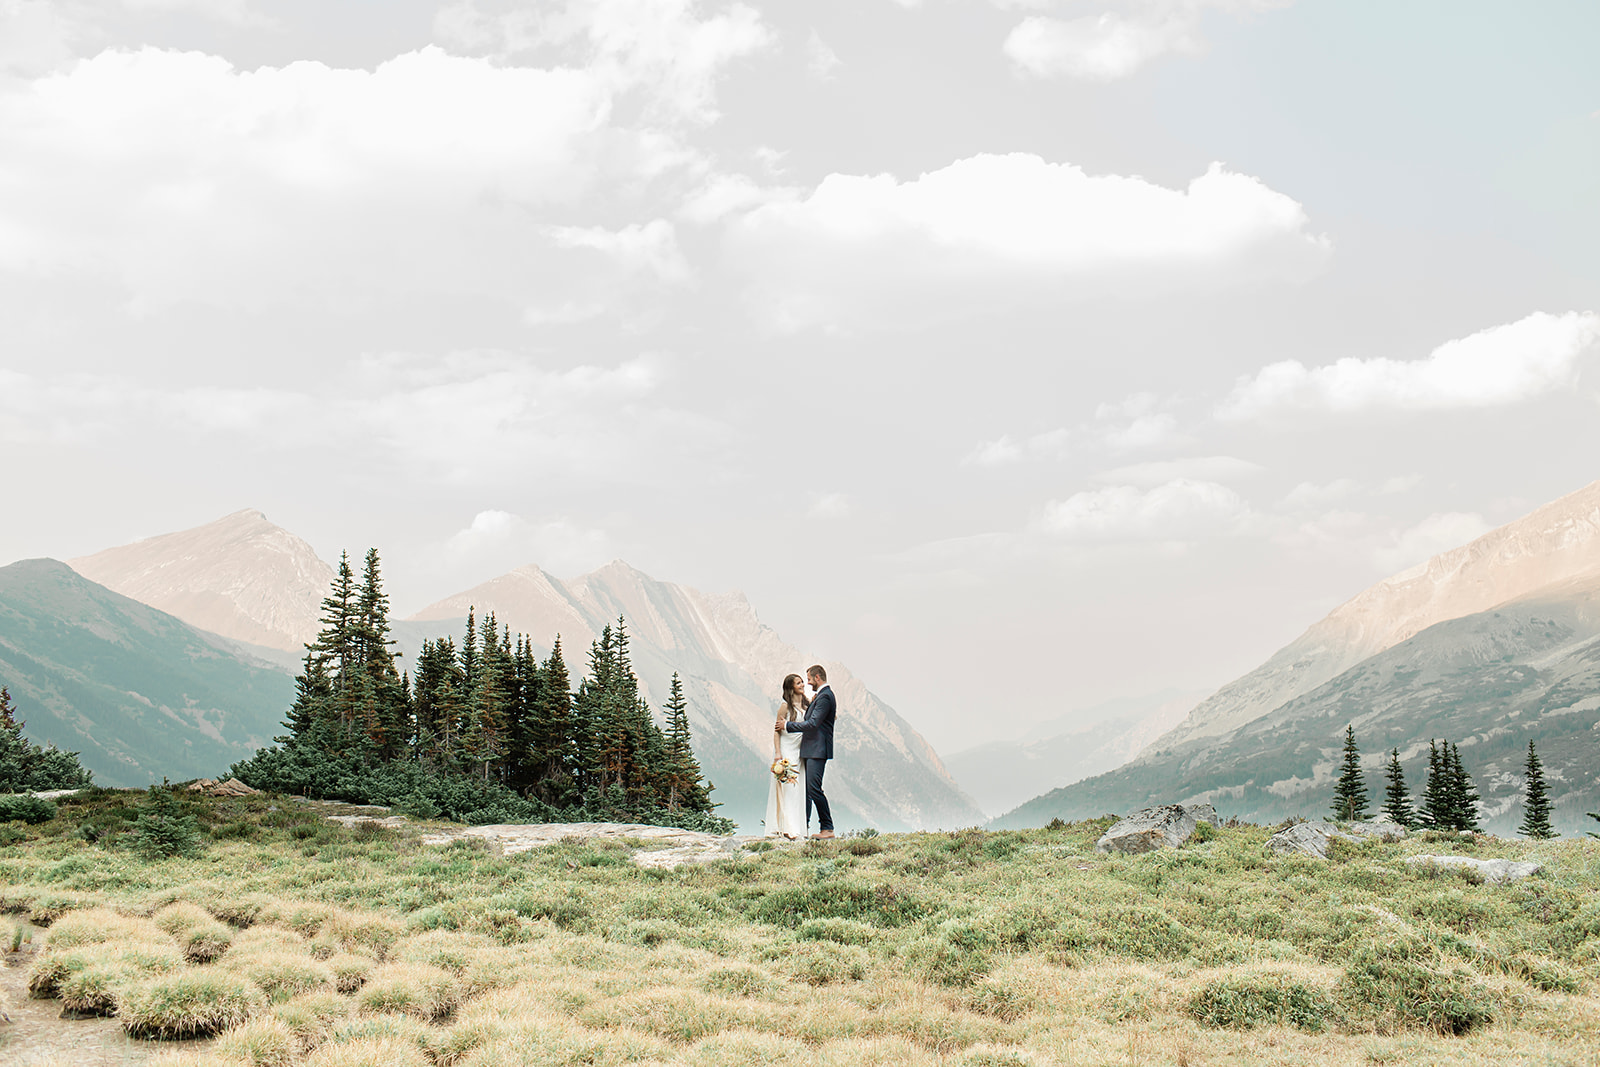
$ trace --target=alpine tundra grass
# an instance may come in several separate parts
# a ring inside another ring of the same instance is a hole
[[[154,1064],[351,1065],[694,1064],[727,1065],[1372,1064],[1600,1063],[1600,840],[1521,842],[1440,836],[1336,848],[1329,862],[1267,854],[1268,827],[1226,826],[1180,849],[1131,857],[1095,853],[1105,819],[1032,831],[894,834],[737,851],[715,863],[649,870],[632,862],[645,841],[576,839],[506,857],[468,841],[423,846],[420,827],[375,833],[326,821],[323,808],[269,796],[184,801],[202,829],[221,826],[197,856],[150,859],[78,830],[121,796],[97,790],[69,799],[0,854],[0,906],[37,933],[28,967],[33,994],[116,1016],[130,1033],[151,1038],[216,1037],[206,1045],[154,1045]],[[1404,860],[1422,852],[1539,860],[1543,873],[1499,887]]]

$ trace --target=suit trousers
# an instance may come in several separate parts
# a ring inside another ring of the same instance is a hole
[[[806,783],[806,822],[809,829],[813,806],[816,810],[819,831],[830,831],[834,829],[829,803],[823,791],[823,781],[827,760],[813,758],[803,760]]]

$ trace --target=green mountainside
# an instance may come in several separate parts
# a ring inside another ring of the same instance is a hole
[[[1595,826],[1584,814],[1600,808],[1600,582],[1592,580],[1554,588],[1484,612],[1436,624],[1234,730],[1147,752],[1122,768],[1048,792],[994,821],[997,827],[1021,827],[1133,810],[1155,804],[1209,801],[1224,815],[1264,823],[1295,815],[1318,818],[1327,812],[1345,727],[1354,724],[1374,810],[1381,804],[1384,756],[1398,746],[1411,792],[1420,793],[1425,783],[1428,740],[1447,738],[1459,744],[1463,763],[1482,795],[1486,830],[1511,835],[1522,816],[1522,765],[1530,738],[1538,746],[1550,784],[1556,829],[1569,835]]]
[[[174,780],[215,775],[283,731],[280,724],[294,694],[290,675],[240,655],[226,641],[86,580],[62,562],[35,558],[0,567],[0,682],[9,688],[31,740],[78,752],[100,785],[137,786],[165,777]]]

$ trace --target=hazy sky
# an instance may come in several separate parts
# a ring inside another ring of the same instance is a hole
[[[256,506],[330,556],[378,546],[401,613],[529,561],[568,577],[618,556],[661,578],[715,590],[738,587],[785,637],[846,662],[946,752],[1109,698],[1228,681],[1369,583],[1600,477],[1600,5],[1336,0],[823,0],[762,4],[652,0],[0,0],[0,559],[73,556]]]

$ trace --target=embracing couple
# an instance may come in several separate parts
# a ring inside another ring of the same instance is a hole
[[[833,737],[836,703],[823,666],[809,667],[805,681],[797,674],[790,674],[783,680],[783,706],[774,725],[773,780],[769,795],[765,824],[767,836],[782,836],[791,840],[806,836],[813,806],[817,811],[819,840],[835,837],[830,807],[822,787],[826,762],[833,757]],[[805,695],[808,681],[813,695]]]

